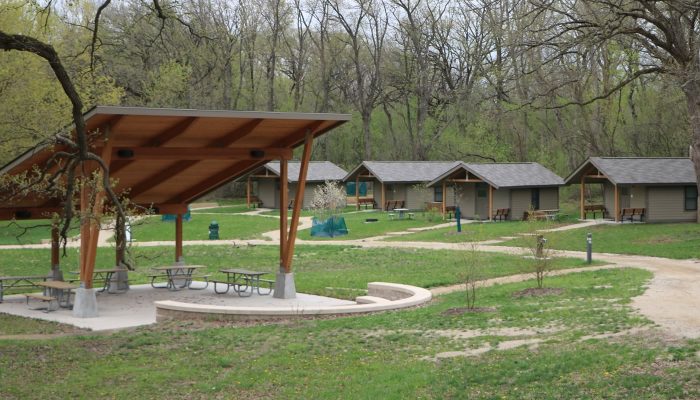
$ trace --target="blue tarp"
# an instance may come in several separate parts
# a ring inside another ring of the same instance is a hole
[[[177,217],[177,215],[173,214],[163,214],[162,217],[162,221],[167,222],[172,222],[176,221]],[[190,221],[191,217],[191,215],[189,207],[188,206],[188,210],[186,214],[183,214],[183,221]]]
[[[346,235],[349,233],[343,216],[333,216],[324,220],[320,220],[315,217],[312,220],[311,236],[320,237],[332,237]]]

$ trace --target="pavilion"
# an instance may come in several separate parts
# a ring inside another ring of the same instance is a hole
[[[115,182],[115,193],[127,192],[132,203],[151,209],[158,214],[176,214],[175,263],[184,263],[182,243],[182,217],[189,203],[231,181],[246,175],[271,161],[278,161],[280,166],[280,204],[288,204],[288,162],[292,157],[294,148],[303,145],[298,181],[291,221],[288,227],[287,208],[280,209],[280,271],[276,277],[274,297],[290,298],[296,295],[292,266],[294,247],[313,141],[317,137],[350,120],[349,114],[253,112],[97,106],[84,114],[92,152],[100,156],[109,167],[111,177]],[[76,294],[75,316],[89,317],[96,315],[96,298],[92,283],[99,231],[98,223],[94,220],[81,226],[80,242],[80,287]],[[42,219],[62,212],[61,199],[29,196],[0,205],[0,220],[23,219]],[[67,149],[59,145],[43,145],[31,149],[0,169],[0,175],[21,173],[37,166],[41,169],[52,168],[47,165],[53,153]],[[51,266],[54,279],[60,279],[58,227],[53,227],[52,232]],[[95,209],[88,211],[87,190],[81,190],[80,212],[90,212],[97,217],[103,213],[103,200],[96,201]],[[124,258],[122,247],[117,242],[116,265],[120,265]],[[98,170],[97,163],[86,163],[85,175]],[[104,194],[98,193],[98,198],[104,199]]]

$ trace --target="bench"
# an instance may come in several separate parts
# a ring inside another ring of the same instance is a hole
[[[263,202],[259,197],[255,196],[250,196],[249,201],[249,206],[251,206],[254,208],[260,208],[262,207],[264,203]]]
[[[499,208],[501,209],[497,209],[493,216],[494,221],[495,220],[507,220],[509,216],[510,212],[510,208]]]
[[[533,220],[537,221],[538,220],[546,220],[548,215],[544,212],[539,210],[535,210],[533,211],[525,211],[523,215],[523,221]]]
[[[396,214],[394,213],[389,213],[388,216],[390,220],[394,220],[396,218]]]
[[[405,201],[403,200],[386,200],[384,210],[387,211],[392,210],[396,208],[404,208]]]
[[[56,297],[37,294],[25,294],[27,306],[29,307],[29,299],[39,300],[43,303],[47,303],[45,308],[30,308],[34,310],[44,309],[46,313],[57,310],[59,305],[58,301]],[[55,307],[52,307],[53,302],[55,302]]]
[[[601,217],[605,217],[608,213],[604,205],[600,204],[592,204],[590,205],[584,205],[584,219],[586,219],[588,213],[593,213],[593,217],[595,220],[596,216],[596,213],[599,212],[601,213]]]
[[[414,219],[415,215],[416,214],[412,212],[408,212],[410,213],[407,213],[408,217],[408,219]]]
[[[49,278],[46,276],[2,276],[0,279],[0,303],[2,303],[3,299],[4,292],[8,289],[17,288],[29,288],[38,287],[35,282],[38,281],[45,281]]]
[[[208,287],[208,285],[211,281],[209,279],[211,275],[209,274],[201,275],[197,275],[179,274],[170,276],[166,274],[157,273],[159,274],[155,274],[147,275],[147,278],[152,278],[150,283],[152,287],[160,289],[165,288],[171,288],[171,281],[180,280],[186,280],[185,286],[186,286],[191,290],[202,290]],[[200,288],[195,288],[191,286],[191,282],[195,279],[205,280],[205,286]],[[167,285],[164,286],[160,285],[156,286],[156,280],[163,279]]]
[[[627,219],[631,222],[634,222],[635,217],[638,217],[639,221],[642,222],[644,221],[645,213],[645,208],[622,208],[620,216],[620,222],[624,222],[625,219]]]
[[[364,205],[365,209],[368,209],[371,205],[372,209],[376,208],[376,203],[374,199],[370,197],[365,197],[363,198],[359,198],[357,202],[357,209],[361,209],[359,208]]]

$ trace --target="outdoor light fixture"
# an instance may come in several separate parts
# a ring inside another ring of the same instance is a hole
[[[15,212],[15,218],[18,219],[27,219],[31,218],[31,212],[27,210],[20,210]]]
[[[263,150],[251,150],[250,153],[251,157],[256,158],[263,158],[265,155],[265,151]]]
[[[117,156],[121,158],[132,158],[134,155],[134,151],[131,149],[119,149],[117,152]]]

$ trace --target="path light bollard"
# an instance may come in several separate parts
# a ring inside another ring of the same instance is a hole
[[[214,219],[209,226],[209,240],[219,240],[219,226],[218,224]]]
[[[544,258],[543,249],[544,251],[544,246],[547,241],[547,239],[545,239],[543,235],[538,235],[537,237],[536,258]]]
[[[586,238],[587,244],[587,263],[592,263],[592,235],[591,233],[587,233],[587,240]]]

